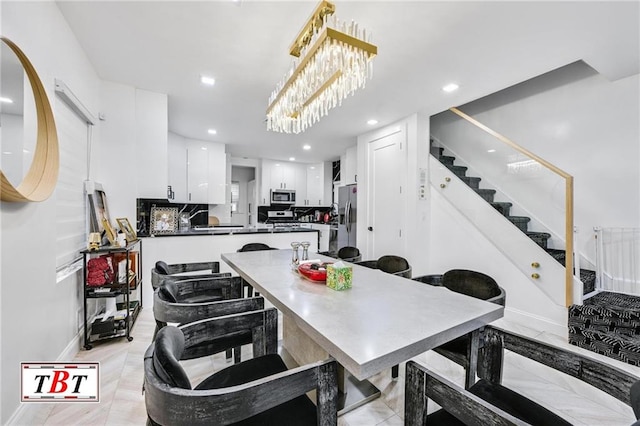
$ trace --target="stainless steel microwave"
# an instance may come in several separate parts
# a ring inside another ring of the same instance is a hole
[[[288,205],[294,205],[296,202],[295,194],[295,190],[272,189],[270,192],[270,202],[273,206],[273,204]]]

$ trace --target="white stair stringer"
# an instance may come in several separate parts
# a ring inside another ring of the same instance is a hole
[[[431,155],[429,168],[432,191],[437,191],[447,200],[464,216],[476,226],[478,230],[526,276],[531,284],[546,294],[549,299],[559,306],[566,306],[565,277],[565,268],[492,206],[444,165]],[[540,263],[538,268],[531,267],[534,262]],[[531,276],[536,273],[540,275],[536,280]],[[471,218],[470,212],[474,213]]]

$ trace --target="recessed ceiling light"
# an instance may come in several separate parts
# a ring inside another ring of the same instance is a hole
[[[215,79],[212,77],[202,75],[201,78],[201,83],[205,85],[212,86],[215,84]]]
[[[289,161],[295,161],[295,157],[289,157]]]
[[[458,89],[459,87],[458,85],[454,83],[449,83],[451,84],[446,85],[441,89],[445,91],[446,92],[452,92]]]
[[[208,147],[203,146],[202,145],[201,150],[205,150],[206,152],[207,148]]]
[[[307,144],[306,143],[303,147],[304,150],[310,150],[311,148],[311,146]]]
[[[367,121],[367,124],[370,125],[374,125],[378,123],[378,120],[372,119],[371,119]]]
[[[12,99],[4,97],[0,97],[0,102],[5,103],[13,103]]]
[[[496,150],[494,149],[490,149],[486,152],[491,153],[496,152]]]
[[[218,134],[216,133],[218,132],[214,129],[208,129],[208,133],[212,135]]]

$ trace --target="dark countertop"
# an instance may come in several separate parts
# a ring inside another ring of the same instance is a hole
[[[180,231],[173,233],[167,233],[151,235],[137,235],[140,237],[166,237],[187,236],[210,235],[224,235],[247,234],[262,234],[281,233],[304,232],[320,232],[317,230],[297,227],[291,228],[281,228],[277,229],[265,228],[255,229],[257,228],[231,229],[226,229],[223,227],[216,229],[196,230],[192,229],[188,231]]]

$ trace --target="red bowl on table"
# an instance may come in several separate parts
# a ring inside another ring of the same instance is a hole
[[[326,275],[327,273],[326,266],[331,263],[305,263],[298,266],[298,272],[305,278],[313,282],[322,283],[326,282]]]

